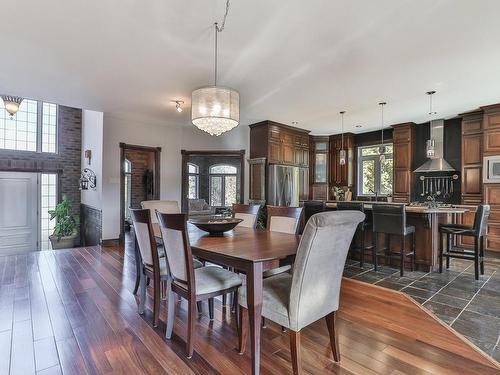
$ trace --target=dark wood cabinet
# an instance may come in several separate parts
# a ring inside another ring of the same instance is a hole
[[[293,165],[303,167],[309,167],[309,131],[270,121],[265,121],[250,125],[250,159],[265,157],[270,164],[280,164]]]
[[[329,151],[329,138],[322,136],[313,136],[311,139],[311,154],[310,173],[311,171],[310,180],[310,195],[313,200],[327,200],[329,196],[329,166],[331,162]]]
[[[345,132],[344,137],[343,147],[346,152],[346,163],[343,165],[340,164],[340,151],[342,148],[342,135],[338,135],[330,136],[329,141],[330,163],[330,173],[329,180],[330,184],[339,186],[352,188],[354,184],[355,159],[354,156],[355,147],[354,142],[354,134]]]
[[[462,163],[461,167],[462,181],[461,191],[462,197],[462,203],[471,202],[481,203],[483,197],[482,178],[483,141],[483,115],[482,111],[474,111],[462,115]]]
[[[414,123],[404,123],[393,126],[393,161],[394,165],[393,180],[393,201],[399,203],[409,203],[411,198],[411,191],[413,184],[413,158],[414,152],[413,148],[414,134]]]
[[[485,203],[490,205],[490,214],[488,222],[486,244],[486,250],[500,251],[500,184],[484,184],[484,197]]]

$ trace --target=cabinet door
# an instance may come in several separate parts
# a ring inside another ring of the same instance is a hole
[[[280,138],[283,143],[291,145],[294,144],[294,134],[287,131],[281,130],[280,131]]]
[[[402,127],[394,128],[393,133],[393,143],[406,143],[410,141],[411,136],[411,132],[410,128],[405,126],[406,127]]]
[[[475,213],[476,209],[470,209],[470,211],[464,213],[461,218],[460,223],[464,225],[470,225],[472,226],[474,222]],[[458,245],[461,246],[468,248],[472,248],[474,244],[474,238],[469,236],[458,236]]]
[[[281,145],[282,155],[282,162],[290,164],[294,164],[295,160],[295,147],[291,144],[286,143],[282,143]]]
[[[281,142],[270,141],[269,144],[269,162],[272,163],[281,163],[282,161],[282,146]]]
[[[478,164],[478,165],[482,163],[482,138],[483,138],[482,134],[476,134],[474,135],[464,135],[462,141],[462,149],[463,161],[464,165],[473,164]]]
[[[271,141],[280,142],[280,135],[281,133],[279,128],[275,126],[270,126],[269,131],[269,138]]]
[[[403,143],[399,144],[394,144],[393,146],[394,158],[394,168],[401,168],[410,169],[411,167],[411,157],[410,153],[411,149],[409,143]]]
[[[464,166],[463,170],[462,183],[462,195],[468,195],[475,194],[479,195],[482,194],[482,176],[481,172],[482,168],[480,167],[468,167]]]
[[[485,131],[484,136],[484,149],[485,153],[500,153],[500,129],[493,129],[495,130],[491,130]]]

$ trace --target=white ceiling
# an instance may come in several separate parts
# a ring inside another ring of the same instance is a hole
[[[496,0],[322,0],[232,0],[225,31],[219,37],[219,84],[231,86],[241,93],[241,124],[268,119],[289,124],[293,121],[317,134],[340,132],[339,110],[346,110],[345,129],[358,132],[378,128],[380,124],[378,101],[386,100],[386,124],[410,121],[422,122],[427,120],[428,100],[424,92],[436,89],[435,104],[440,117],[449,117],[478,106],[500,102],[500,1]],[[213,83],[213,22],[221,20],[226,0],[76,0],[12,1],[2,0],[0,30],[0,93],[18,95],[112,113],[128,113],[168,124],[189,126],[190,122],[189,100],[192,89]],[[169,100],[184,99],[186,110],[179,115]]]

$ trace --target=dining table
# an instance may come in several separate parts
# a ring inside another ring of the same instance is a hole
[[[246,275],[247,303],[249,316],[252,370],[252,374],[260,374],[260,345],[262,316],[263,284],[263,271],[281,264],[290,263],[295,256],[300,240],[299,235],[268,231],[243,227],[238,227],[221,235],[212,235],[197,228],[193,225],[188,223],[189,240],[193,255],[203,260],[234,269]],[[156,238],[161,238],[161,232],[158,224],[154,223],[153,230]]]

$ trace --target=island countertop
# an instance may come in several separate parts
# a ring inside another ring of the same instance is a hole
[[[462,214],[466,212],[470,211],[470,207],[457,205],[458,206],[447,207],[429,208],[421,206],[414,206],[406,205],[406,212],[409,213],[432,214]],[[364,203],[364,208],[370,210],[374,204],[392,204],[396,205],[401,203],[376,202],[366,201],[350,201],[355,202]],[[338,202],[334,201],[327,201],[326,206],[330,208],[336,208]]]

